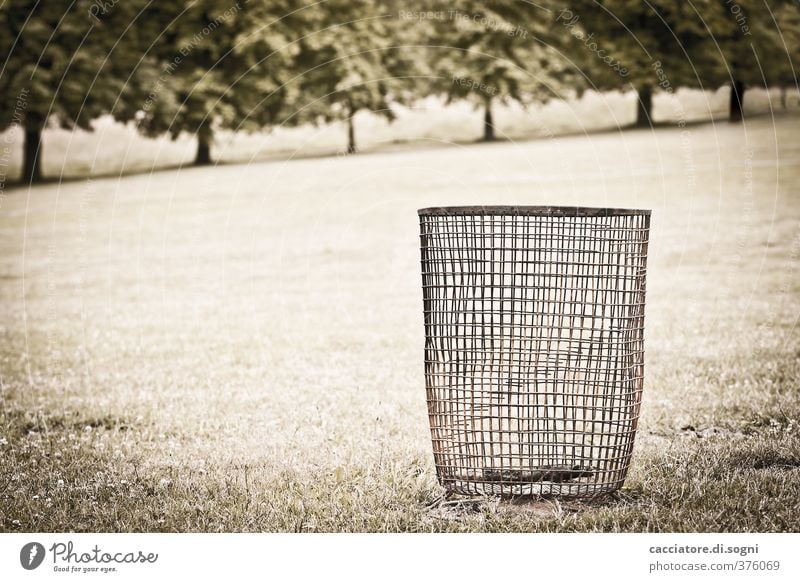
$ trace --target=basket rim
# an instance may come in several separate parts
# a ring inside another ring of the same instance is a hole
[[[632,215],[651,216],[651,209],[633,209],[573,206],[556,206],[490,205],[483,206],[475,205],[473,206],[461,206],[427,207],[418,210],[418,216],[468,216],[491,215],[524,216],[552,216],[575,217],[610,216]]]

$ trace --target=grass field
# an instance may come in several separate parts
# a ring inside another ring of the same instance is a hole
[[[426,146],[395,152],[161,172],[7,191],[0,205],[0,531],[798,531],[800,479],[800,116],[757,117],[740,126],[723,123],[676,128],[443,148]],[[625,488],[617,498],[590,503],[546,501],[520,506],[484,499],[473,502],[443,501],[434,474],[424,398],[417,208],[434,205],[503,203],[643,207],[653,209],[648,279],[645,391],[634,460]]]

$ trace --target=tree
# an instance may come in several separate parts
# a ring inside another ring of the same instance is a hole
[[[576,0],[569,9],[561,9],[556,18],[557,22],[569,30],[574,39],[569,51],[571,55],[586,73],[590,86],[599,91],[625,89],[637,91],[637,105],[636,126],[651,126],[653,94],[657,89],[672,92],[681,87],[702,87],[717,80],[720,64],[720,60],[714,49],[714,44],[694,7],[703,6],[716,0],[697,0],[691,3],[680,0],[653,0],[646,2],[635,0]]]
[[[783,50],[777,64],[777,73],[778,83],[781,90],[781,102],[782,108],[787,109],[787,89],[792,87],[798,91],[798,75],[800,71],[800,11],[797,5],[792,3],[785,3],[776,10],[774,15],[777,27],[778,39]]]
[[[303,63],[305,68],[299,75],[297,82],[303,98],[293,116],[297,120],[308,120],[314,122],[346,121],[347,125],[347,153],[355,153],[357,149],[355,135],[354,118],[359,111],[368,111],[383,116],[391,121],[395,116],[390,103],[406,103],[415,98],[414,88],[421,73],[419,51],[408,45],[407,31],[390,11],[389,4],[380,0],[329,0],[314,9],[313,31],[301,38],[297,62]]]
[[[221,127],[236,130],[255,130],[274,122],[285,101],[285,78],[292,39],[290,2],[220,4],[212,0],[195,0],[176,4],[168,3],[153,6],[153,19],[166,24],[154,48],[152,56],[160,63],[160,73],[152,76],[147,83],[149,90],[138,117],[138,127],[144,134],[152,136],[169,133],[174,140],[184,132],[197,136],[197,148],[194,163],[199,166],[211,163],[214,132]]]
[[[483,141],[495,140],[495,127],[492,110],[494,103],[516,101],[524,105],[534,102],[543,102],[563,94],[568,86],[575,86],[579,80],[558,50],[564,35],[549,24],[553,12],[544,8],[548,1],[538,3],[466,0],[459,2],[438,5],[436,9],[440,15],[429,24],[433,38],[431,59],[439,80],[436,92],[444,94],[449,102],[455,100],[467,100],[484,110]]]
[[[778,0],[769,5],[759,0],[715,0],[704,14],[708,30],[718,44],[723,63],[719,78],[730,85],[729,120],[736,123],[743,119],[744,97],[748,86],[768,88],[786,81],[787,59],[791,58],[784,46],[780,28],[775,19],[775,13],[781,13],[783,22],[790,23],[799,8],[788,0]]]
[[[128,25],[135,20],[142,1],[122,2],[101,13],[96,3],[85,0],[77,0],[66,7],[61,3],[26,0],[11,0],[0,5],[0,53],[7,55],[0,71],[0,132],[15,122],[24,128],[22,180],[35,183],[42,179],[42,132],[51,118],[67,130],[78,127],[91,131],[91,120],[107,112],[124,121],[131,118],[132,110],[122,107],[116,110],[114,105],[128,100],[133,89],[125,82],[133,73],[139,61],[137,29]]]

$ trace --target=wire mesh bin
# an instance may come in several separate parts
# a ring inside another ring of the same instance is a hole
[[[616,490],[623,484],[631,459],[643,385],[643,330],[646,264],[650,210],[496,206],[427,208],[420,210],[422,274],[425,326],[425,381],[435,464],[439,481],[451,493],[510,496],[534,495],[591,496]]]

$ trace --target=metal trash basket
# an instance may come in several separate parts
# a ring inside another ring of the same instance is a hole
[[[425,372],[428,409],[437,477],[448,492],[472,495],[527,496],[534,495],[592,496],[617,490],[623,484],[631,459],[643,385],[643,330],[646,264],[650,210],[524,206],[433,207],[419,210],[425,331]]]

